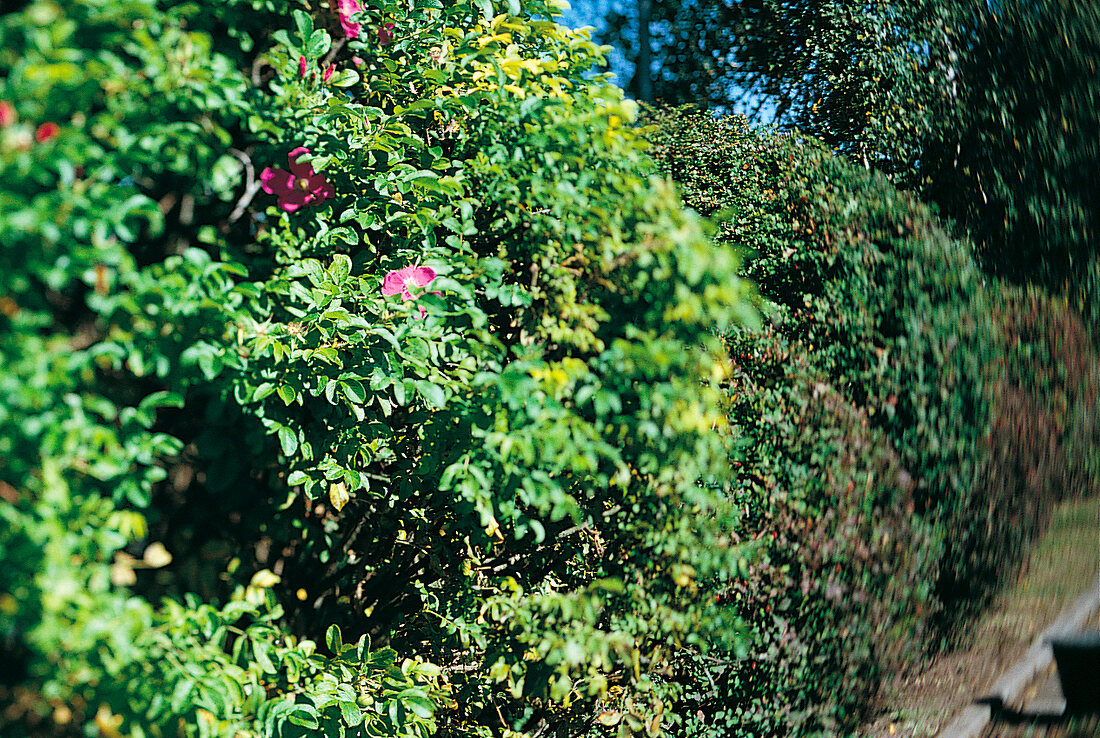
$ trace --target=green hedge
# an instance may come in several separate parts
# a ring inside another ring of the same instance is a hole
[[[280,0],[161,3],[150,0],[38,0],[0,17],[0,100],[5,101],[0,186],[0,386],[0,510],[17,535],[0,537],[0,634],[26,661],[13,689],[31,700],[10,731],[56,722],[110,735],[507,735],[519,731],[585,731],[597,712],[621,734],[659,730],[684,690],[669,674],[681,648],[734,648],[742,633],[732,609],[697,595],[702,582],[729,580],[740,559],[720,383],[729,359],[714,329],[755,320],[732,248],[713,246],[665,180],[644,176],[643,144],[629,127],[635,107],[590,73],[605,51],[549,20],[554,6],[543,4],[341,2],[324,6]]]
[[[1003,353],[985,370],[992,378],[995,399],[984,465],[978,484],[988,500],[985,506],[967,513],[973,521],[967,537],[948,539],[955,546],[960,565],[940,580],[942,596],[951,600],[980,603],[985,586],[975,588],[972,582],[1000,581],[1013,574],[1020,555],[1003,555],[1024,551],[1037,532],[1045,526],[1052,501],[1100,492],[1100,362],[1089,326],[1076,311],[1067,296],[1051,296],[1039,290],[1000,286],[992,310],[1006,345]]]
[[[658,166],[682,185],[685,203],[719,219],[718,240],[741,249],[768,321],[764,329],[727,333],[734,364],[731,419],[742,440],[737,498],[747,513],[742,530],[759,552],[736,586],[716,589],[756,626],[748,656],[716,668],[701,659],[693,668],[710,672],[713,686],[698,673],[700,716],[690,735],[787,735],[846,734],[856,725],[883,672],[910,661],[915,650],[955,637],[962,616],[980,606],[1020,561],[1058,496],[1097,488],[1097,360],[1087,332],[1064,305],[1036,295],[1021,296],[985,282],[966,244],[952,239],[922,205],[810,139],[751,130],[740,118],[720,119],[689,110],[651,112],[646,130]]]

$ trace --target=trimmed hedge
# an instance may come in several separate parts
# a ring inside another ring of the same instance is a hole
[[[1053,297],[1038,290],[1004,286],[997,289],[992,313],[1004,339],[1004,351],[987,370],[994,382],[995,403],[985,450],[986,459],[976,486],[985,492],[984,504],[966,512],[970,521],[967,537],[949,538],[959,565],[941,576],[939,587],[943,599],[963,604],[970,611],[980,604],[988,581],[998,582],[1015,573],[1020,555],[1047,523],[1053,501],[1100,492],[1100,362],[1088,325],[1073,309],[1065,296]]]
[[[751,130],[741,118],[715,119],[698,111],[650,111],[646,130],[658,165],[681,185],[685,202],[719,221],[718,240],[740,249],[748,258],[742,274],[756,282],[768,326],[726,334],[734,364],[731,420],[742,441],[737,499],[746,512],[742,528],[759,552],[735,587],[718,589],[756,628],[748,656],[717,666],[695,663],[699,712],[684,735],[844,735],[856,725],[884,670],[903,668],[915,650],[956,637],[962,616],[980,606],[1019,562],[1059,496],[1098,488],[1097,359],[1086,330],[1061,303],[987,284],[963,243],[952,239],[923,205],[809,139]]]

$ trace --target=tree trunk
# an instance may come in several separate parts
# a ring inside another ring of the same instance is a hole
[[[633,90],[638,100],[651,101],[653,97],[651,74],[650,22],[652,0],[638,0],[638,40],[639,46],[634,79]]]

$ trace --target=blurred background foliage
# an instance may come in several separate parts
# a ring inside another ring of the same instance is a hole
[[[1017,283],[1037,283],[1066,296],[1096,330],[1100,255],[1096,252],[1100,189],[1100,74],[1100,6],[1059,0],[989,2],[985,0],[895,0],[872,2],[791,2],[775,0],[643,0],[614,6],[608,11],[577,2],[578,19],[601,26],[600,39],[622,48],[627,62],[618,70],[637,99],[673,104],[692,103],[719,111],[744,110],[754,122],[772,122],[816,137],[852,160],[888,174],[892,182],[931,203],[973,241],[984,270]],[[649,65],[639,64],[641,13],[648,13]]]

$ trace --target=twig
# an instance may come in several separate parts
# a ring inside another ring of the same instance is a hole
[[[332,61],[338,53],[347,42],[347,38],[342,38],[333,45],[330,50],[321,63],[322,69],[326,68]]]
[[[261,183],[255,179],[255,172],[250,157],[244,152],[234,148],[229,148],[230,153],[241,162],[245,169],[247,178],[245,190],[229,217],[229,223],[233,223],[239,220],[261,187]]]
[[[260,73],[262,68],[266,65],[270,66],[265,57],[261,55],[256,57],[251,66],[251,73],[250,77],[254,87],[260,87],[261,85]]]
[[[491,567],[487,565],[498,559],[491,560],[484,565],[477,568],[482,571],[488,570],[491,574],[497,574],[511,566],[527,555],[526,552],[519,552],[503,560],[503,562]],[[593,530],[590,524],[584,523],[567,529],[555,535],[553,543],[563,538],[583,530]],[[617,505],[601,513],[601,516],[606,519],[613,515],[621,509],[621,505]]]

